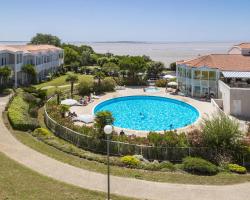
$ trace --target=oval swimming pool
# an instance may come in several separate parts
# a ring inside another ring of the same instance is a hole
[[[163,97],[153,96],[125,96],[127,97],[112,98],[114,99],[107,100],[97,105],[94,109],[94,113],[101,111],[110,111],[115,119],[114,126],[121,128],[127,129],[147,131],[158,131],[175,129],[179,128],[184,127],[193,123],[198,119],[199,113],[196,108],[184,102],[177,100]]]

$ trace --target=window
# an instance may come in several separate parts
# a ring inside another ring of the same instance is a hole
[[[201,77],[201,72],[199,71],[194,71],[194,79],[200,79]]]
[[[202,71],[202,80],[208,80],[208,78],[209,72],[207,71]]]
[[[216,72],[214,71],[209,71],[209,80],[216,80]]]

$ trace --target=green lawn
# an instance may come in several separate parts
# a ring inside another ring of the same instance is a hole
[[[0,199],[3,200],[58,200],[64,199],[67,200],[75,200],[79,199],[90,200],[102,200],[106,198],[106,194],[100,192],[92,191],[84,189],[60,182],[45,176],[39,174],[25,167],[10,159],[6,156],[0,152]],[[132,198],[119,197],[117,196],[112,196],[112,199],[117,200],[127,200]]]
[[[68,85],[71,83],[66,82],[66,80],[67,74],[62,76],[61,76],[54,79],[50,81],[35,85],[35,87],[39,89],[42,88],[50,86],[55,86],[53,87],[60,86]],[[89,75],[75,74],[78,76],[79,82],[84,79],[89,79],[89,80],[93,79],[93,76]]]
[[[214,176],[203,176],[193,175],[186,173],[178,172],[170,173],[172,172],[149,171],[136,169],[132,169],[121,167],[115,166],[111,166],[111,174],[118,176],[127,177],[152,181],[167,182],[174,183],[195,184],[222,185],[240,183],[250,181],[250,175],[240,175],[228,173],[220,173]],[[101,173],[106,173],[106,165],[101,163],[84,159],[65,153],[50,146],[42,142],[37,140],[32,136],[28,133],[17,131],[10,130],[14,136],[20,141],[26,145],[42,153],[62,162],[64,162],[77,167]]]

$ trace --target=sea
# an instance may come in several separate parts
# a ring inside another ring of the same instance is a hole
[[[91,46],[95,52],[100,53],[105,53],[109,52],[118,55],[133,55],[131,56],[140,55],[145,55],[150,56],[151,60],[160,61],[164,63],[167,68],[170,63],[182,60],[186,60],[194,58],[200,56],[215,53],[219,53],[223,54],[227,52],[233,45],[240,43],[239,41],[221,42],[215,41],[217,42],[136,42],[123,41],[119,42],[66,42],[71,44],[79,45],[83,44]],[[23,44],[28,43],[25,41],[0,41],[0,44]]]

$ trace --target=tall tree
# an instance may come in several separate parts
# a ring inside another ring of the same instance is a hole
[[[146,63],[142,57],[138,56],[133,56],[129,57],[125,57],[120,60],[120,64],[119,64],[121,69],[123,70],[127,70],[129,75],[133,81],[137,80],[138,76],[138,73],[144,72],[146,67]]]
[[[118,65],[112,62],[107,62],[109,63],[105,63],[102,68],[104,72],[108,74],[109,75],[114,76],[118,74],[119,70],[120,69]]]
[[[158,78],[160,74],[164,69],[164,64],[161,62],[156,62],[152,61],[154,62],[149,62],[147,65],[147,73],[149,77],[151,77]]]
[[[98,84],[97,87],[98,85],[97,92],[100,93],[101,89],[101,80],[105,78],[105,74],[100,70],[102,69],[97,69],[94,74],[94,79],[97,79],[98,80]]]
[[[61,46],[61,40],[56,36],[50,35],[52,34],[47,34],[37,33],[36,36],[33,37],[30,42],[32,44],[48,44],[56,46]]]
[[[36,70],[34,66],[35,65],[30,64],[27,64],[23,65],[21,70],[24,74],[25,72],[26,78],[26,80],[28,84],[35,83],[36,81],[36,74],[37,76]]]
[[[65,47],[64,50],[64,63],[67,65],[69,65],[74,62],[79,60],[79,56],[78,52],[73,49],[69,47]]]
[[[78,76],[72,73],[69,73],[67,77],[66,76],[66,81],[69,82],[70,82],[71,86],[71,96],[73,99],[74,82],[75,84],[78,80]]]

